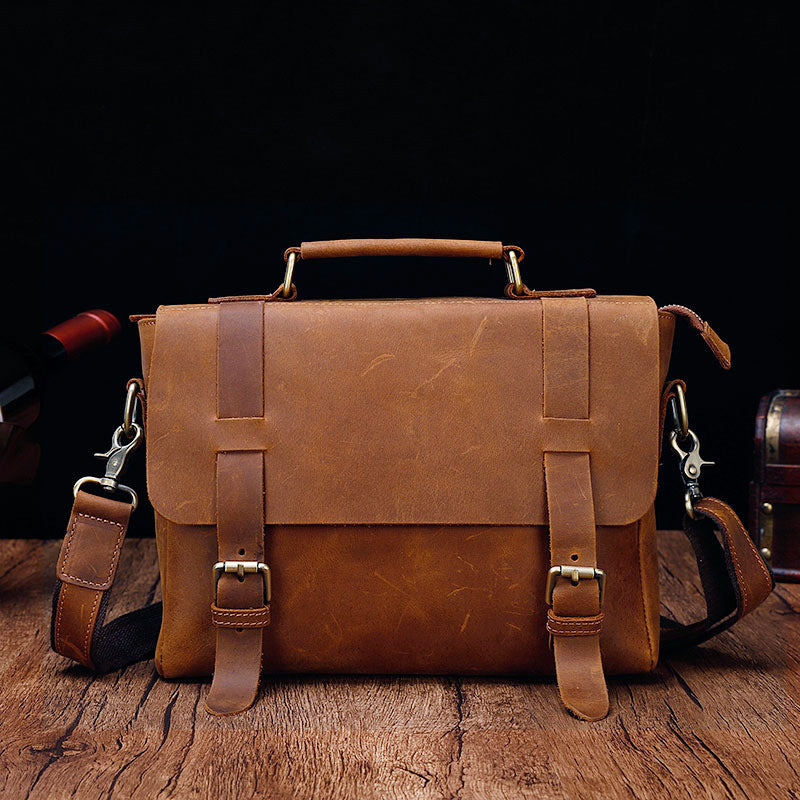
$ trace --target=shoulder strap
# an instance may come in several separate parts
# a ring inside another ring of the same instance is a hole
[[[107,672],[150,657],[154,654],[161,622],[162,604],[156,603],[126,614],[104,625],[109,599],[131,514],[131,503],[93,495],[79,489],[76,495],[58,561],[51,622],[51,642],[53,650],[98,672]]]
[[[127,530],[130,513],[130,503],[92,495],[80,490],[75,499],[58,562],[51,625],[51,643],[55,651],[98,672],[108,672],[151,657],[154,653],[161,620],[161,603],[152,604],[104,623],[120,553]],[[735,512],[726,504],[714,498],[704,498],[695,505],[697,519],[684,518],[685,532],[694,550],[706,604],[706,617],[686,626],[667,619],[662,620],[661,641],[665,652],[696,645],[720,633],[757,607],[770,593],[774,585],[772,577]]]
[[[662,617],[661,638],[662,649],[666,651],[689,647],[707,640],[728,628],[763,602],[774,587],[774,579],[737,515],[729,505],[715,498],[706,497],[694,503],[695,519],[684,516],[684,531],[694,551],[706,605],[706,617],[694,623],[683,625]]]

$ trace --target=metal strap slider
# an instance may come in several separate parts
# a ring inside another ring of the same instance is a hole
[[[599,591],[599,601],[602,606],[604,597],[606,574],[603,570],[592,567],[586,567],[574,565],[561,565],[552,567],[548,572],[545,595],[547,605],[552,606],[554,589],[556,582],[559,577],[566,577],[570,578],[572,585],[577,586],[580,580],[597,580]]]

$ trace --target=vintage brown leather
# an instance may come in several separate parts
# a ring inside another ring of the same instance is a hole
[[[501,242],[466,240],[427,239],[356,239],[304,242],[300,248],[288,248],[284,255],[286,259],[291,251],[304,260],[350,257],[384,256],[466,257],[471,258],[502,259],[506,250]],[[513,247],[521,262],[524,258],[524,253],[521,248]]]
[[[596,296],[594,290],[534,292],[507,299],[462,298],[371,301],[291,301],[279,294],[216,299],[208,304],[160,307],[155,316],[138,317],[147,405],[148,492],[155,511],[164,612],[154,659],[164,677],[215,675],[205,706],[214,714],[234,713],[251,705],[264,673],[556,674],[565,707],[581,719],[600,719],[609,711],[605,674],[648,672],[658,661],[660,634],[654,504],[669,363],[677,306],[660,311],[649,297]],[[101,621],[73,611],[82,586],[95,606],[103,586],[86,586],[74,549],[76,537],[112,577],[118,554],[114,513],[93,506],[115,501],[78,492],[56,592],[54,648],[91,666],[93,643],[109,639]],[[771,576],[732,511],[718,501],[705,499],[686,529],[691,541],[717,563],[731,562],[730,587],[711,596],[707,618],[689,629],[671,628],[666,639],[695,638],[754,609],[772,588]],[[504,257],[503,243],[424,240],[344,240],[310,243],[288,250],[306,258],[394,254]],[[217,562],[268,564],[275,589],[270,603],[264,573],[211,572]],[[699,332],[725,367],[731,362],[727,345],[703,322]],[[94,530],[86,519],[95,510],[106,528]]]

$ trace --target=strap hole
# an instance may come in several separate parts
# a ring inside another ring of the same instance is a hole
[[[577,553],[573,553],[570,557],[572,561],[577,561],[579,557]]]
[[[236,632],[239,633],[243,632],[243,629],[241,628],[236,628]]]
[[[244,548],[240,548],[238,552],[238,553],[240,556],[244,556],[246,551],[245,550]]]

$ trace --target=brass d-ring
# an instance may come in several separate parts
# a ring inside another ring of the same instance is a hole
[[[296,257],[296,253],[293,251],[288,254],[286,262],[286,268],[285,275],[282,287],[283,292],[283,296],[287,298],[291,296],[292,292],[292,280]]]
[[[680,383],[676,383],[674,387],[674,393],[669,402],[675,428],[681,439],[685,439],[689,434],[688,408],[687,406],[684,388]]]
[[[132,437],[134,434],[134,424],[136,421],[136,410],[138,398],[139,385],[135,382],[131,382],[127,389],[124,411],[123,431],[127,437]]]
[[[505,261],[506,268],[509,284],[513,284],[515,294],[519,295],[523,295],[523,285],[520,272],[517,254],[515,250],[509,248]]]

